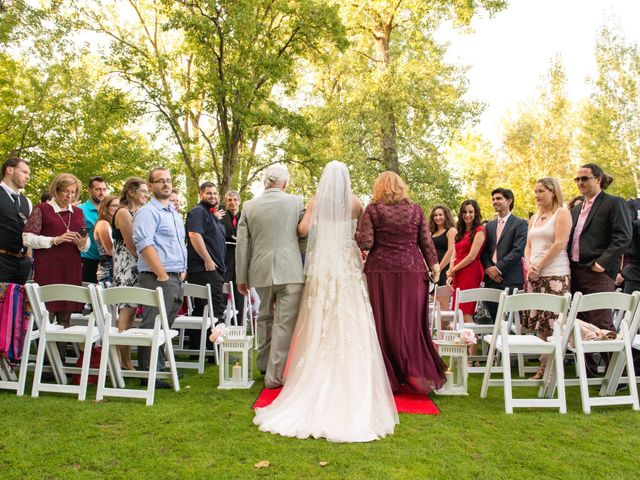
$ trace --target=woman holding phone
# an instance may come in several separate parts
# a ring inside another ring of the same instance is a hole
[[[81,181],[72,174],[61,173],[55,177],[49,189],[51,200],[35,205],[23,232],[23,243],[34,250],[34,281],[40,285],[59,284],[82,285],[82,267],[80,253],[88,250],[90,245],[84,215],[81,209],[72,206],[78,200],[81,189]],[[59,301],[46,303],[53,322],[53,315],[59,324],[69,326],[71,313],[82,311],[83,305],[76,302]]]

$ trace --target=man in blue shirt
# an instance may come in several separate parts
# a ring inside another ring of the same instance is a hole
[[[185,244],[185,232],[182,220],[169,200],[172,188],[171,174],[166,168],[158,167],[150,171],[148,180],[153,196],[151,200],[136,213],[133,222],[133,239],[138,254],[139,286],[148,289],[162,288],[169,326],[172,325],[183,302],[182,281],[187,268],[187,254]],[[153,328],[158,309],[144,307],[141,328]],[[150,347],[138,347],[139,369],[148,370],[150,362]],[[163,370],[165,366],[163,351],[159,351],[158,370]],[[172,388],[169,383],[158,380],[155,388]],[[141,380],[142,385],[147,381]]]
[[[205,182],[199,186],[200,203],[190,210],[186,220],[188,262],[188,279],[190,283],[201,285],[210,284],[211,288],[213,304],[213,314],[221,322],[226,303],[222,288],[225,276],[225,227],[221,220],[225,214],[224,210],[218,210],[218,195],[216,186],[211,182]],[[189,349],[198,349],[200,342],[200,330],[190,330],[189,335]],[[193,315],[200,316],[204,309],[205,301],[196,298]]]
[[[90,241],[90,246],[89,250],[85,252],[81,252],[82,264],[82,278],[83,282],[97,283],[97,270],[100,258],[99,252],[93,236],[94,228],[98,218],[98,209],[101,202],[107,194],[107,186],[105,180],[101,177],[95,176],[90,179],[88,185],[88,193],[89,197],[87,201],[78,207],[83,211],[87,227],[88,234]]]

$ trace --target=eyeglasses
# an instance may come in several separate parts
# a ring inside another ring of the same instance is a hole
[[[573,179],[575,183],[585,183],[590,180],[596,178],[595,176],[579,176],[581,177],[576,177]]]
[[[109,203],[108,208],[115,208],[119,207],[119,204],[110,204]]]
[[[159,179],[152,182],[150,183],[159,184],[165,184],[170,185],[172,184],[172,180],[170,179]]]
[[[144,190],[142,189],[138,189],[137,192],[143,194],[148,195],[149,193],[149,191],[145,189]]]

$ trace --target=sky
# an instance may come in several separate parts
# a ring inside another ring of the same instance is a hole
[[[438,40],[451,42],[446,58],[449,62],[471,66],[467,74],[470,83],[467,97],[484,103],[486,107],[475,130],[494,141],[500,138],[499,122],[509,111],[514,111],[519,103],[535,96],[554,58],[559,55],[563,62],[567,78],[567,91],[570,99],[576,101],[588,96],[591,88],[587,78],[595,78],[596,70],[594,51],[599,29],[606,24],[615,26],[627,41],[640,42],[640,0],[510,0],[508,8],[498,13],[492,19],[484,13],[472,22],[472,34],[454,30],[449,26],[442,27],[435,36]]]

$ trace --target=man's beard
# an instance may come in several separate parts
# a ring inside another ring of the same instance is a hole
[[[98,204],[98,206],[101,202],[101,199],[97,197],[93,196],[91,196],[91,199],[94,204]]]
[[[212,203],[210,203],[206,200],[201,200],[201,203],[205,208],[210,209],[216,207],[216,204]]]

